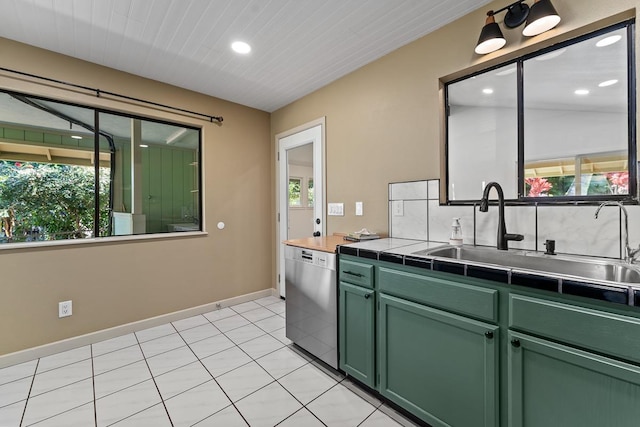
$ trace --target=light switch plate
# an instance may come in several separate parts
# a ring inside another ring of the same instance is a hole
[[[404,216],[404,201],[402,200],[395,200],[397,201],[393,201],[393,216]]]
[[[331,216],[344,216],[344,203],[328,203],[328,215]]]
[[[355,202],[355,215],[358,216],[363,216],[363,202]]]

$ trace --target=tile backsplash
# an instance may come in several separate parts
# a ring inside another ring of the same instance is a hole
[[[563,205],[537,205],[535,206],[505,206],[505,220],[507,231],[524,235],[524,241],[509,241],[509,248],[544,251],[546,239],[556,240],[556,253],[620,258],[624,244],[622,234],[623,219],[620,208],[613,206],[604,207],[596,220],[594,216],[597,206]],[[478,210],[478,205],[450,206],[439,204],[439,180],[389,183],[389,237],[425,240],[447,243],[449,238],[452,219],[458,217],[462,226],[464,243],[482,246],[495,246],[497,237],[498,206],[490,206],[488,212],[484,213]],[[640,206],[628,206],[629,220],[629,239],[632,247],[637,247],[640,242]]]

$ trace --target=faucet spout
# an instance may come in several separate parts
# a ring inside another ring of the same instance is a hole
[[[597,219],[600,211],[604,206],[618,206],[624,214],[624,233],[625,251],[625,255],[624,260],[629,263],[634,263],[636,256],[640,250],[640,246],[638,249],[632,249],[629,244],[628,221],[628,213],[625,207],[621,202],[617,201],[607,201],[600,204],[597,209],[593,218]]]
[[[497,250],[508,250],[508,240],[520,241],[524,239],[524,236],[520,234],[513,234],[507,233],[504,217],[504,193],[500,185],[496,182],[490,182],[485,186],[480,203],[479,210],[482,212],[488,212],[489,201],[488,199],[491,188],[495,188],[498,195],[499,216],[498,220],[497,241]]]

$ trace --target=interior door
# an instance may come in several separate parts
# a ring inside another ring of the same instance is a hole
[[[326,235],[324,202],[325,173],[324,168],[324,118],[290,131],[276,136],[278,153],[277,158],[277,164],[278,176],[277,180],[278,232],[278,288],[281,296],[285,297],[284,280],[284,240]]]

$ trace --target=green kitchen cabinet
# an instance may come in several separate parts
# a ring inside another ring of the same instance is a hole
[[[375,388],[375,292],[371,289],[357,286],[341,281],[339,285],[339,366],[346,373],[371,388]]]
[[[378,329],[379,391],[385,397],[418,416],[435,427],[493,427],[498,425],[499,379],[498,361],[499,347],[499,327],[381,293],[379,297]]]
[[[571,347],[551,341],[515,332],[509,332],[508,359],[508,427],[551,427],[555,426],[570,427],[637,427],[640,423],[640,367],[601,355]]]

